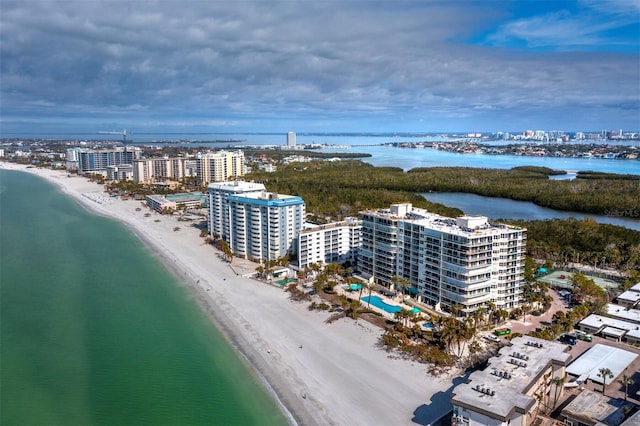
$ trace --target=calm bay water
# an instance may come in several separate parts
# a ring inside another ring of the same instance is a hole
[[[575,218],[580,219],[589,218],[598,222],[621,226],[640,231],[640,219],[611,216],[603,216],[571,212],[565,212],[538,206],[531,202],[521,201],[463,193],[438,193],[434,192],[421,194],[429,201],[460,209],[469,215],[480,215],[495,219],[504,218],[531,220],[541,220],[557,218]]]
[[[0,424],[7,425],[282,425],[288,422],[248,366],[204,315],[189,294],[129,230],[117,222],[93,215],[40,179],[27,173],[0,171],[0,311],[2,315],[0,326]]]

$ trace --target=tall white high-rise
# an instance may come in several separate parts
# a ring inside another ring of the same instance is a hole
[[[467,314],[492,303],[498,308],[510,310],[522,304],[522,288],[524,284],[524,265],[526,230],[520,227],[489,223],[486,217],[462,217],[455,219],[443,217],[414,207],[409,203],[393,204],[389,209],[362,212],[362,244],[358,252],[358,268],[361,275],[371,277],[380,284],[390,286],[396,276],[407,279],[411,285],[408,291],[424,302],[439,308],[450,308],[456,304]]]
[[[266,192],[262,184],[243,182],[224,182],[209,185],[207,190],[209,202],[209,232],[224,239],[236,256],[253,260],[272,260],[296,253],[297,240],[305,218],[305,203],[300,197]]]
[[[203,185],[213,182],[222,182],[240,177],[245,174],[245,160],[243,151],[238,150],[233,152],[227,151],[222,151],[199,154],[196,156],[197,166],[197,177],[199,182]]]
[[[288,132],[287,135],[287,147],[295,147],[296,145],[296,133],[294,132]]]

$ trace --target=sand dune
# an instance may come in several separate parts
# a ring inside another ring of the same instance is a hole
[[[174,217],[155,214],[145,217],[149,210],[138,201],[117,199],[103,195],[102,186],[80,177],[68,177],[64,172],[24,167],[10,163],[0,163],[0,167],[37,174],[56,184],[65,192],[93,211],[120,221],[130,227],[139,237],[185,285],[202,308],[244,356],[292,416],[292,423],[307,425],[411,425],[432,423],[449,410],[449,393],[453,385],[450,377],[434,378],[427,374],[425,366],[405,360],[395,359],[375,346],[382,330],[363,321],[339,320],[329,325],[324,323],[328,313],[307,311],[307,305],[290,302],[284,290],[242,276],[241,271],[251,271],[256,265],[237,259],[233,261],[235,270],[219,258],[218,252],[211,246],[203,243],[199,230]]]

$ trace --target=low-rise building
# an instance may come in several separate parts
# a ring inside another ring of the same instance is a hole
[[[451,402],[453,406],[452,426],[526,426],[532,423],[534,416],[540,404],[552,407],[562,398],[563,390],[562,382],[566,376],[566,367],[572,358],[567,345],[525,336],[512,339],[512,345],[501,348],[498,355],[490,359],[487,367],[483,370],[471,374],[467,383],[456,386],[452,393]]]
[[[608,397],[602,394],[585,389],[561,411],[561,417],[565,425],[570,426],[600,426],[604,425],[613,426],[619,426],[624,420],[627,412],[631,411],[633,404],[619,399]]]
[[[121,164],[117,165],[113,165],[107,166],[106,172],[107,180],[112,181],[128,181],[133,179],[133,166],[130,164]]]
[[[164,195],[146,195],[146,201],[147,205],[154,210],[161,213],[166,213],[175,211],[179,209],[188,210],[186,209],[202,208],[206,200],[203,194],[198,192],[187,193]]]
[[[617,299],[617,303],[628,308],[632,308],[636,307],[640,305],[640,283],[637,283],[632,287],[618,296]]]
[[[599,335],[607,339],[617,341],[625,341],[629,343],[640,343],[640,324],[618,319],[595,314],[593,314],[579,322],[577,329],[595,335]]]

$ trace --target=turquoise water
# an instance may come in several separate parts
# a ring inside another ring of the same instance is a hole
[[[369,303],[374,306],[387,312],[394,314],[401,311],[403,309],[399,306],[391,305],[384,302],[379,297],[374,295],[375,296],[366,296],[361,299],[364,303]]]
[[[194,301],[175,279],[125,227],[113,221],[90,214],[72,200],[60,194],[48,183],[27,173],[0,171],[0,328],[0,425],[282,425],[288,423],[249,367],[204,315]]]

